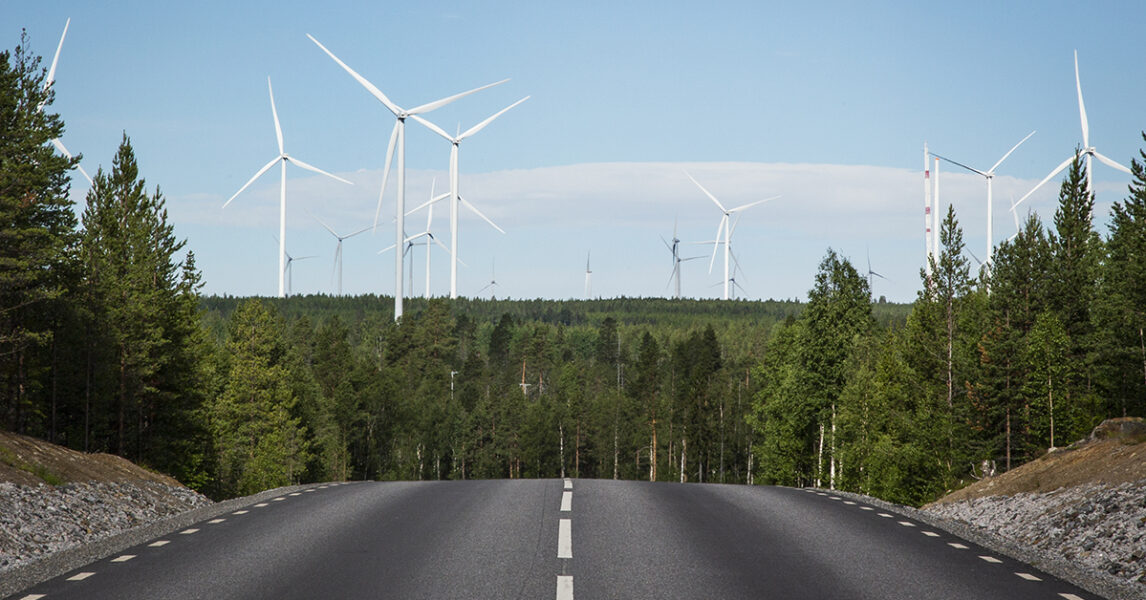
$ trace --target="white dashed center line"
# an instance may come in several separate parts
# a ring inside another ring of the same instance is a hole
[[[952,547],[957,549],[964,550],[968,549],[968,546],[964,545],[960,543],[959,543],[952,542],[947,544]]]
[[[572,491],[563,491],[560,507],[560,512],[571,512]]]
[[[1002,563],[1002,561],[994,557],[986,555],[980,555],[979,558],[989,563],[998,564]]]
[[[119,563],[126,562],[136,557],[136,555],[122,555],[110,560],[114,563]]]
[[[567,576],[559,575],[557,576],[556,593],[556,600],[573,600],[573,576]]]
[[[81,581],[86,579],[94,575],[94,572],[83,572],[75,574],[71,577],[67,578],[67,581]]]
[[[559,524],[559,536],[557,558],[572,558],[571,533],[571,519],[560,519]]]
[[[571,490],[572,488],[572,480],[567,478],[564,481],[564,489],[567,490]]]
[[[160,547],[168,544],[170,542],[167,540],[159,540],[147,545],[150,547]]]
[[[1019,577],[1024,579],[1028,581],[1036,581],[1034,582],[1042,581],[1041,578],[1029,573],[1017,572],[1015,574]]]

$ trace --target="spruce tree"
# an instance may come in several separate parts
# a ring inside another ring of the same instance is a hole
[[[48,111],[55,94],[44,87],[45,75],[38,57],[30,53],[28,35],[23,31],[19,45],[12,51],[0,51],[0,425],[11,430],[45,433],[45,405],[34,400],[43,387],[42,371],[52,364],[36,353],[52,345],[54,330],[59,328],[60,303],[73,285],[68,274],[74,274],[75,219],[69,194],[69,170],[80,161],[56,154],[49,142],[63,135],[64,125],[59,116]]]

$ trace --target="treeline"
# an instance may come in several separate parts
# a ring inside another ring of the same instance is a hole
[[[757,432],[762,481],[794,485],[816,484],[857,491],[908,504],[921,504],[997,468],[1000,472],[1084,437],[1103,418],[1146,414],[1146,153],[1132,162],[1133,180],[1126,201],[1115,203],[1109,236],[1103,240],[1093,227],[1094,202],[1081,161],[1075,160],[1062,184],[1052,227],[1047,229],[1032,215],[1017,236],[999,246],[993,259],[973,277],[954,212],[949,210],[941,230],[942,252],[928,274],[921,272],[922,288],[904,327],[875,327],[868,308],[866,284],[850,265],[831,254],[822,264],[805,313],[777,328],[755,373],[760,386],[750,418]]]
[[[0,426],[88,451],[114,452],[166,473],[219,499],[295,482],[350,479],[418,479],[564,476],[831,486],[917,505],[993,468],[1005,470],[1081,437],[1103,417],[1146,414],[1146,158],[1134,162],[1129,198],[1116,204],[1108,237],[1096,233],[1082,165],[1073,164],[1063,184],[1052,228],[1031,217],[1015,239],[1001,244],[988,267],[973,275],[954,213],[949,211],[941,233],[943,252],[922,276],[920,297],[910,306],[871,301],[868,283],[847,260],[828,250],[805,303],[621,298],[589,301],[412,300],[402,322],[396,324],[386,297],[257,299],[202,297],[194,257],[173,234],[159,189],[147,190],[126,134],[108,172],[98,171],[79,219],[68,199],[69,171],[77,162],[55,154],[50,143],[64,132],[38,62],[22,42],[13,52],[0,52]]]

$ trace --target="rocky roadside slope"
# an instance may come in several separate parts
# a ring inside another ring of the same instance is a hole
[[[1111,578],[1118,582],[1119,597],[1146,598],[1146,424],[1140,419],[1115,419],[1103,423],[1086,439],[1001,475],[984,479],[923,509],[926,513],[962,524],[980,532],[992,534],[1012,544],[1091,573],[1096,581]]]

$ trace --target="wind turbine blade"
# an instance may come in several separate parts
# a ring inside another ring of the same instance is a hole
[[[432,131],[444,138],[448,141],[455,142],[455,139],[434,123],[415,114],[410,114],[411,117]]]
[[[371,229],[371,227],[366,227],[361,229],[342,237],[343,240],[348,239],[361,234]]]
[[[775,196],[752,202],[729,210],[728,212],[731,213],[741,211],[756,205],[780,198],[780,195]]]
[[[670,252],[672,252],[672,248],[667,241],[663,236],[659,236],[666,248],[670,250]]]
[[[988,172],[993,174],[996,169],[1021,145],[1037,132],[1034,130],[1016,144],[994,164]]]
[[[1079,107],[1084,149],[1090,147],[1089,142],[1089,134],[1088,123],[1081,90],[1077,53],[1077,49],[1074,52],[1074,61],[1076,80],[1076,85]]]
[[[1073,156],[1064,161],[1042,180],[1030,191],[1022,197],[1015,204],[1016,207],[1033,194],[1048,181],[1057,175],[1069,165],[1069,164],[1077,158]]]
[[[1118,163],[1094,150],[1093,155],[1101,161],[1111,167],[1122,171],[1129,174],[1132,174],[1132,171],[1128,168]]]
[[[275,127],[277,142],[280,155],[284,154],[284,145],[282,132],[273,95],[273,90],[270,77],[268,75],[268,88]]]
[[[82,166],[77,164],[76,167],[85,178],[86,178],[90,185],[94,185],[94,182],[91,176],[84,170]]]
[[[445,98],[421,105],[406,112],[411,115],[426,113],[466,96],[509,81],[509,78],[463,92]]]
[[[270,161],[264,166],[245,184],[222,206],[225,208],[240,194],[256,180],[282,159],[282,157],[278,156]]]
[[[430,236],[431,241],[448,253],[450,251],[448,247],[435,237]],[[460,260],[459,258],[459,262],[461,262]]]
[[[458,136],[458,141],[475,134],[481,130],[498,117],[514,107],[522,103],[530,98],[530,96],[526,96],[484,120]]]
[[[935,157],[946,161],[950,163],[986,177],[988,173],[982,171],[969,166],[934,153],[930,154]]]
[[[377,99],[381,102],[396,116],[402,114],[402,109],[395,104],[380,90],[370,82],[347,65],[336,56],[311,35],[307,33],[307,37],[312,41],[364,87]]]
[[[351,182],[314,166],[294,157],[287,156],[283,159],[305,169],[321,174],[344,183],[353,185]]]
[[[69,159],[73,159],[73,156],[66,148],[63,144],[62,141],[57,138],[51,140],[51,142],[57,150],[58,150]]]
[[[311,213],[308,209],[306,212],[317,222],[322,226],[335,237],[341,240],[342,238],[327,224],[316,216]]]
[[[713,242],[713,249],[712,256],[710,260],[709,273],[711,274],[717,252],[724,229],[725,224],[728,218],[727,214],[723,214],[721,220],[718,225],[718,230]]]
[[[502,229],[491,220],[482,213],[473,205],[463,198],[459,197],[460,202],[471,210],[497,230],[503,234],[506,232]]]
[[[1010,210],[1012,214],[1017,231],[1021,230],[1019,219],[1016,208],[1017,204],[1014,199],[1012,194],[1010,198],[1011,205]]]
[[[887,278],[877,272],[871,271],[869,271],[871,275],[878,277],[882,279],[887,280]]]
[[[387,183],[397,139],[399,128],[402,123],[396,121],[389,141],[386,156],[384,167],[384,173],[379,195],[373,227],[376,230],[380,216],[384,192],[386,188]]]
[[[434,197],[420,205],[412,209],[406,213],[406,217],[424,208],[429,207],[438,202],[449,197],[450,193],[447,192]]]
[[[391,245],[387,247],[382,249],[377,252],[379,255],[394,249],[397,245]]]
[[[65,23],[65,27],[62,34],[55,54],[48,73],[44,83],[44,89],[47,89],[54,81],[55,74],[57,67],[58,61],[70,22],[70,18],[68,18]]]
[[[686,171],[685,170],[685,175],[703,192],[718,206],[722,212],[727,212],[721,203],[705,188]]]

